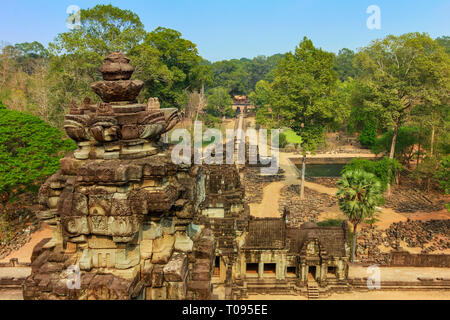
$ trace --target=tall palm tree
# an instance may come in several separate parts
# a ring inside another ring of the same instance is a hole
[[[377,206],[381,204],[383,201],[382,189],[381,184],[375,175],[359,169],[357,170],[346,172],[338,182],[338,190],[337,195],[340,209],[343,211],[353,225],[353,238],[352,261],[354,261],[357,241],[357,229],[358,225],[367,219],[374,216]]]

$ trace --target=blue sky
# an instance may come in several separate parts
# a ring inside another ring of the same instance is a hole
[[[93,1],[88,0],[3,0],[0,15],[0,41],[15,43],[36,40],[46,45],[55,38],[58,33],[67,31],[65,21],[67,17],[66,8],[70,5],[77,5],[82,8],[89,8],[99,4],[112,4],[124,9],[129,9],[138,14],[149,32],[159,26],[172,28],[181,31],[183,36],[197,44],[200,54],[210,61],[282,53],[293,50],[304,36],[311,38],[315,44],[327,50],[335,52],[344,47],[350,48],[354,50],[388,34],[399,34],[416,31],[429,33],[433,37],[450,35],[450,0],[427,0],[420,1],[404,0],[257,0],[126,0]],[[378,5],[381,10],[381,30],[370,30],[365,26],[369,15],[365,10],[371,5]]]

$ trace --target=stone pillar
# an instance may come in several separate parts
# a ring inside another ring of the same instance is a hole
[[[227,267],[228,267],[225,263],[222,257],[220,257],[220,261],[219,265],[220,271],[220,281],[221,283],[225,283],[227,279]]]
[[[242,254],[240,256],[240,275],[242,279],[245,279],[246,277],[246,263],[245,256],[246,255]]]
[[[341,261],[343,260],[340,260],[337,262],[336,275],[339,281],[340,280],[344,280],[345,278],[345,264]]]
[[[321,269],[321,273],[320,280],[322,282],[326,282],[327,278],[328,271],[328,267],[327,263],[323,262],[325,263],[322,263]]]
[[[278,259],[276,267],[276,276],[277,280],[284,280],[286,277],[286,271],[287,273],[286,266],[286,255],[284,254],[282,254],[280,258],[281,259]]]
[[[258,276],[261,280],[263,278],[264,272],[264,262],[259,262],[258,271]]]
[[[303,263],[301,266],[300,270],[301,270],[300,274],[300,278],[303,283],[307,283],[308,276],[308,272],[309,270],[308,266],[305,266],[307,265]]]

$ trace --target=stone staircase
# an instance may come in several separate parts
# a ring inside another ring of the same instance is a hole
[[[0,290],[11,289],[21,289],[23,283],[26,279],[31,273],[31,267],[20,267],[16,266],[14,267],[10,267],[0,266]]]
[[[308,293],[308,299],[310,300],[314,300],[319,299],[319,287],[316,281],[313,280],[309,280],[308,283],[307,287]]]

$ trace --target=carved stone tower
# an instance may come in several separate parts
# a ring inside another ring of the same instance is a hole
[[[160,136],[173,128],[179,121],[178,109],[160,109],[158,99],[151,98],[147,105],[137,103],[137,97],[144,84],[141,80],[130,80],[134,69],[129,63],[129,59],[122,53],[112,53],[100,69],[104,80],[93,84],[92,88],[104,102],[96,104],[86,97],[80,107],[73,101],[64,126],[68,136],[77,142],[79,149],[61,160],[61,169],[42,186],[39,195],[40,211],[37,217],[54,228],[53,238],[45,240],[35,247],[32,259],[32,273],[24,285],[24,299],[211,299],[211,277],[215,248],[215,240],[211,231],[193,221],[206,197],[204,173],[202,167],[172,164],[169,147],[160,142]]]

